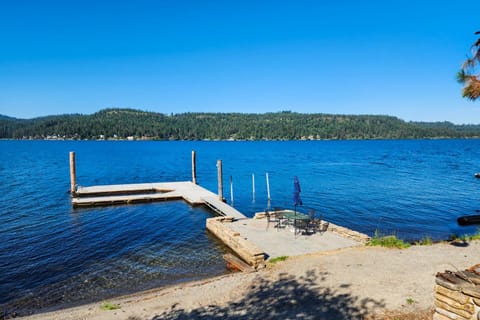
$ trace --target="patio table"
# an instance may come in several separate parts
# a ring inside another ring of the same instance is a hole
[[[296,213],[292,211],[287,211],[285,212],[281,212],[280,214],[283,218],[287,220],[287,224],[292,225],[294,228],[305,229],[307,225],[310,220],[309,216],[298,212]],[[300,222],[299,224],[297,223]]]

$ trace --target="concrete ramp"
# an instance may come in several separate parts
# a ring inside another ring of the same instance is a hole
[[[217,196],[210,196],[206,197],[203,197],[203,200],[206,206],[207,206],[220,215],[228,217],[232,217],[236,219],[245,219],[246,217],[241,213],[237,210],[224,202],[219,200]]]

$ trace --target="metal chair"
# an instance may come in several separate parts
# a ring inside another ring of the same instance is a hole
[[[298,231],[300,234],[307,235],[311,232],[309,232],[310,224],[309,226],[310,221],[300,220],[296,220],[295,218],[294,224],[296,231]]]
[[[319,221],[319,232],[323,233],[327,231],[329,226],[329,222],[325,221],[324,222],[321,218]]]
[[[278,221],[277,228],[285,228],[287,224],[288,221],[282,214],[283,209],[279,207],[275,207],[274,210],[274,214],[276,218]]]
[[[271,222],[275,223],[274,228],[277,228],[277,232],[279,227],[280,221],[276,216],[276,215],[270,213],[268,209],[266,209],[265,212],[265,216],[267,219],[267,231],[269,227]]]
[[[319,230],[319,222],[322,220],[317,220],[315,214],[315,210],[311,209],[309,212],[309,218],[310,218],[307,224],[307,232],[310,233],[310,232],[315,233]]]
[[[310,219],[308,225],[308,231],[310,232],[317,233],[315,232],[323,233],[327,231],[329,224],[329,222],[323,220],[323,215],[322,215],[317,219],[315,215],[315,209],[314,211],[313,209],[309,211],[309,215]]]

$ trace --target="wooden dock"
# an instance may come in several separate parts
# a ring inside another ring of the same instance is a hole
[[[152,183],[109,185],[82,187],[78,186],[72,198],[72,206],[77,207],[105,206],[109,205],[141,203],[157,201],[179,200],[183,200],[192,205],[204,205],[208,207],[219,215],[223,216],[232,217],[236,219],[242,219],[247,218],[242,213],[220,200],[218,196],[210,191],[189,181],[185,182],[174,182]]]
[[[71,151],[70,156],[70,192],[72,196],[72,207],[81,207],[106,206],[112,205],[142,203],[158,201],[183,200],[192,205],[204,205],[221,217],[207,219],[206,227],[237,254],[249,263],[250,267],[231,255],[227,255],[227,262],[236,268],[246,271],[250,271],[263,265],[265,260],[265,253],[252,244],[246,239],[241,238],[236,232],[234,240],[230,238],[231,233],[228,229],[218,225],[220,220],[230,222],[247,219],[243,214],[223,201],[222,160],[217,160],[218,188],[218,195],[196,184],[196,158],[195,151],[192,151],[192,181],[178,182],[169,182],[105,185],[83,187],[77,185],[76,176],[75,152]]]

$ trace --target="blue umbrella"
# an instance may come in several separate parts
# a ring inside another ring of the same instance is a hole
[[[295,176],[294,179],[293,198],[295,209],[298,205],[302,205],[303,204],[301,198],[300,199],[300,194],[301,190],[299,181],[297,176]]]
[[[300,195],[301,190],[299,181],[297,176],[294,176],[293,193],[293,199],[295,211],[294,212],[295,218],[296,216],[296,208],[298,205],[302,205],[302,201]],[[294,231],[296,235],[296,220],[294,217]]]

